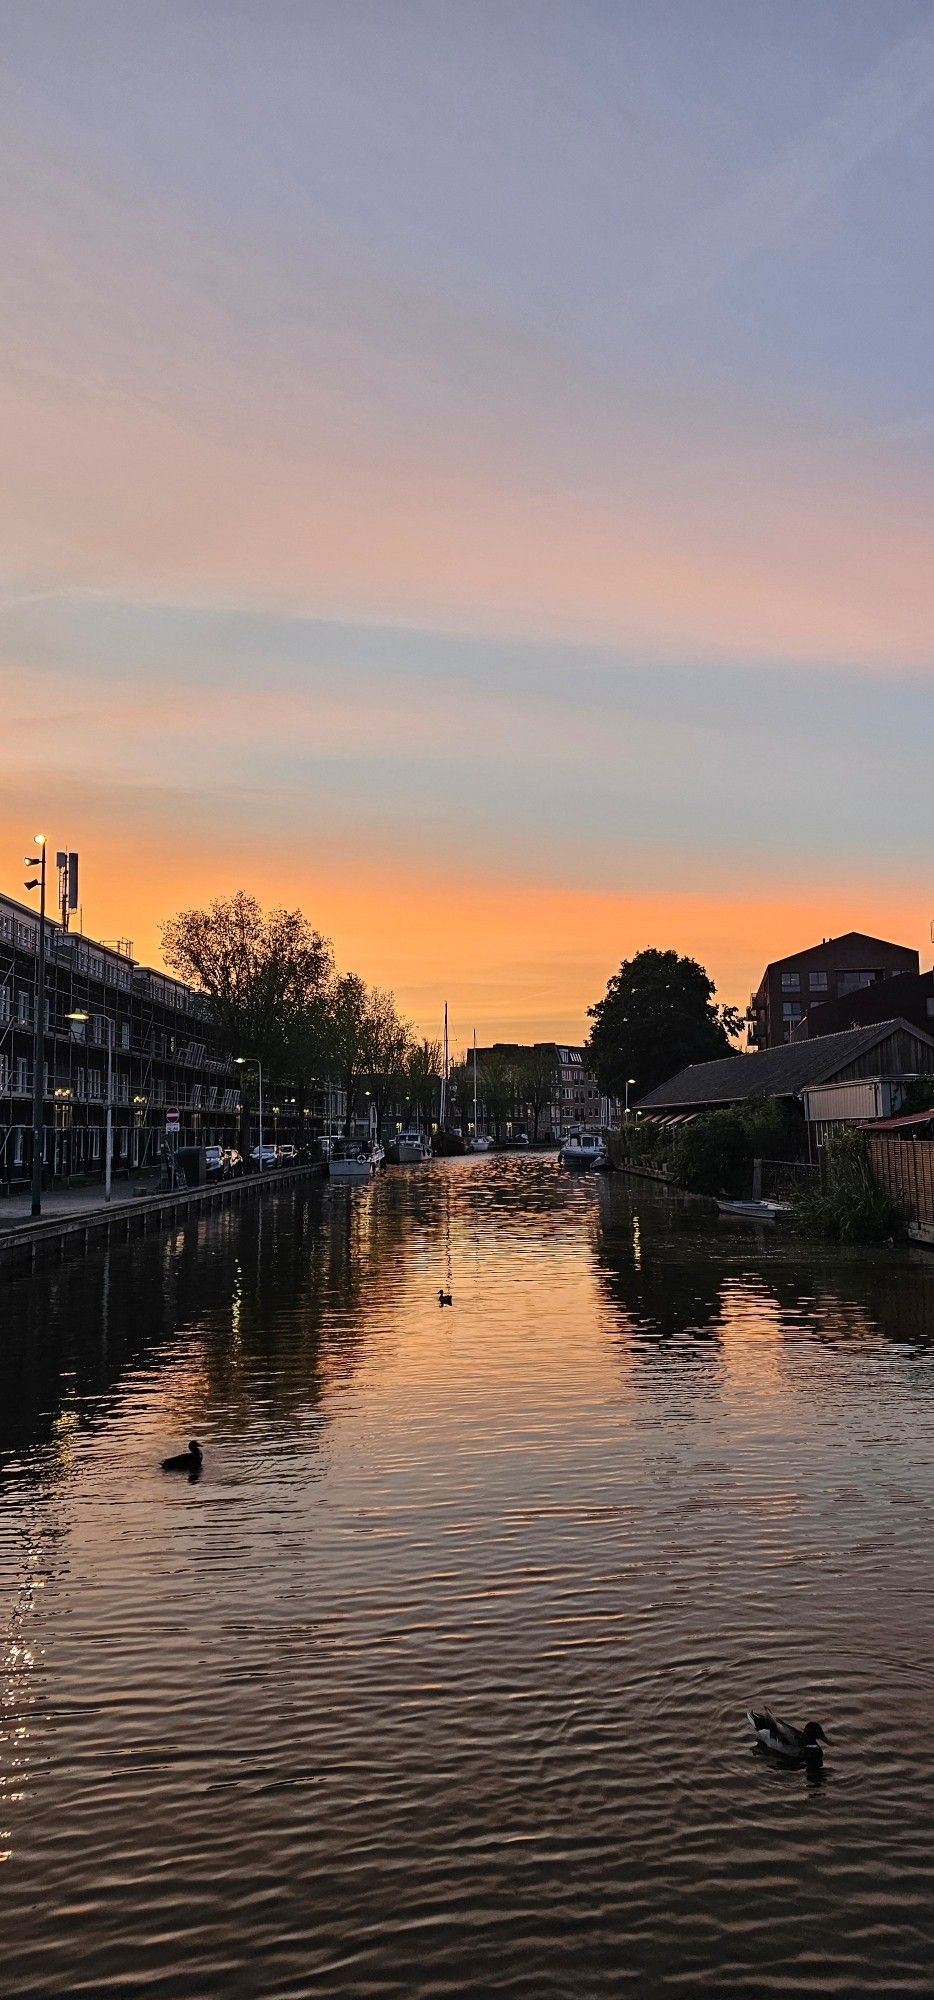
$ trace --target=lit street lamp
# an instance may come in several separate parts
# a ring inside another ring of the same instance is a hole
[[[112,1192],[112,1156],[113,1150],[112,1081],[113,1054],[115,1043],[115,1023],[109,1015],[104,1015],[107,1032],[107,1044],[105,1160],[105,1176],[104,1195],[105,1203],[110,1203]],[[86,1011],[76,1010],[67,1014],[65,1018],[73,1023],[87,1023],[90,1018]]]
[[[633,1077],[626,1078],[625,1093],[624,1116],[629,1116],[629,1092],[630,1086],[634,1085],[637,1080]]]
[[[25,882],[27,890],[40,889],[39,945],[34,1015],[33,1088],[33,1131],[31,1215],[35,1218],[41,1217],[45,1048],[46,935],[45,916],[46,890],[46,837],[38,833],[34,838],[39,852],[37,856],[24,857],[25,865],[40,870],[38,878]]]
[[[261,1173],[264,1169],[263,1146],[263,1090],[262,1067],[259,1058],[249,1058],[241,1056],[234,1059],[238,1066],[255,1065],[258,1073],[258,1115],[259,1129],[258,1168]]]

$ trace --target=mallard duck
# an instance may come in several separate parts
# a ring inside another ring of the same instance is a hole
[[[199,1443],[195,1440],[190,1440],[187,1452],[168,1457],[162,1461],[162,1469],[167,1472],[185,1472],[192,1475],[199,1473],[203,1463],[203,1453]]]
[[[769,1710],[761,1711],[747,1711],[747,1717],[761,1746],[786,1761],[797,1762],[803,1760],[812,1768],[818,1768],[823,1762],[822,1743],[828,1740],[820,1724],[810,1720],[802,1730],[777,1718]]]
[[[446,1292],[441,1287],[438,1294],[439,1307],[449,1306],[453,1306],[453,1300],[451,1292]]]

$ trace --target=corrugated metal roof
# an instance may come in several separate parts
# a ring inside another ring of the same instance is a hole
[[[886,1119],[866,1121],[858,1128],[872,1132],[896,1130],[934,1123],[934,1109],[925,1111],[900,1115]]]
[[[707,1063],[691,1065],[645,1095],[633,1108],[645,1111],[704,1105],[727,1105],[756,1095],[786,1097],[797,1096],[805,1086],[829,1081],[843,1069],[900,1029],[920,1044],[934,1048],[934,1039],[899,1017],[889,1021],[744,1055],[738,1054]]]

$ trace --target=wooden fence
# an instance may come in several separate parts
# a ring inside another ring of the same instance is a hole
[[[911,1221],[923,1224],[934,1224],[934,1141],[904,1139],[889,1133],[869,1134],[869,1145],[872,1164],[877,1176],[902,1205]]]

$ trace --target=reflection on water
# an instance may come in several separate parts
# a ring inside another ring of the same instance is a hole
[[[605,1996],[656,1991],[930,1993],[932,1544],[934,1513],[934,1261],[901,1251],[831,1253],[719,1225],[637,1183],[562,1176],[550,1159],[506,1156],[390,1171],[370,1188],[307,1189],[4,1284],[0,1349],[1,1890],[4,1900],[4,1993]],[[742,1711],[759,1696],[833,1736],[822,1786],[754,1751]],[[158,1461],[196,1435],[206,1447],[201,1481],[163,1479]]]

